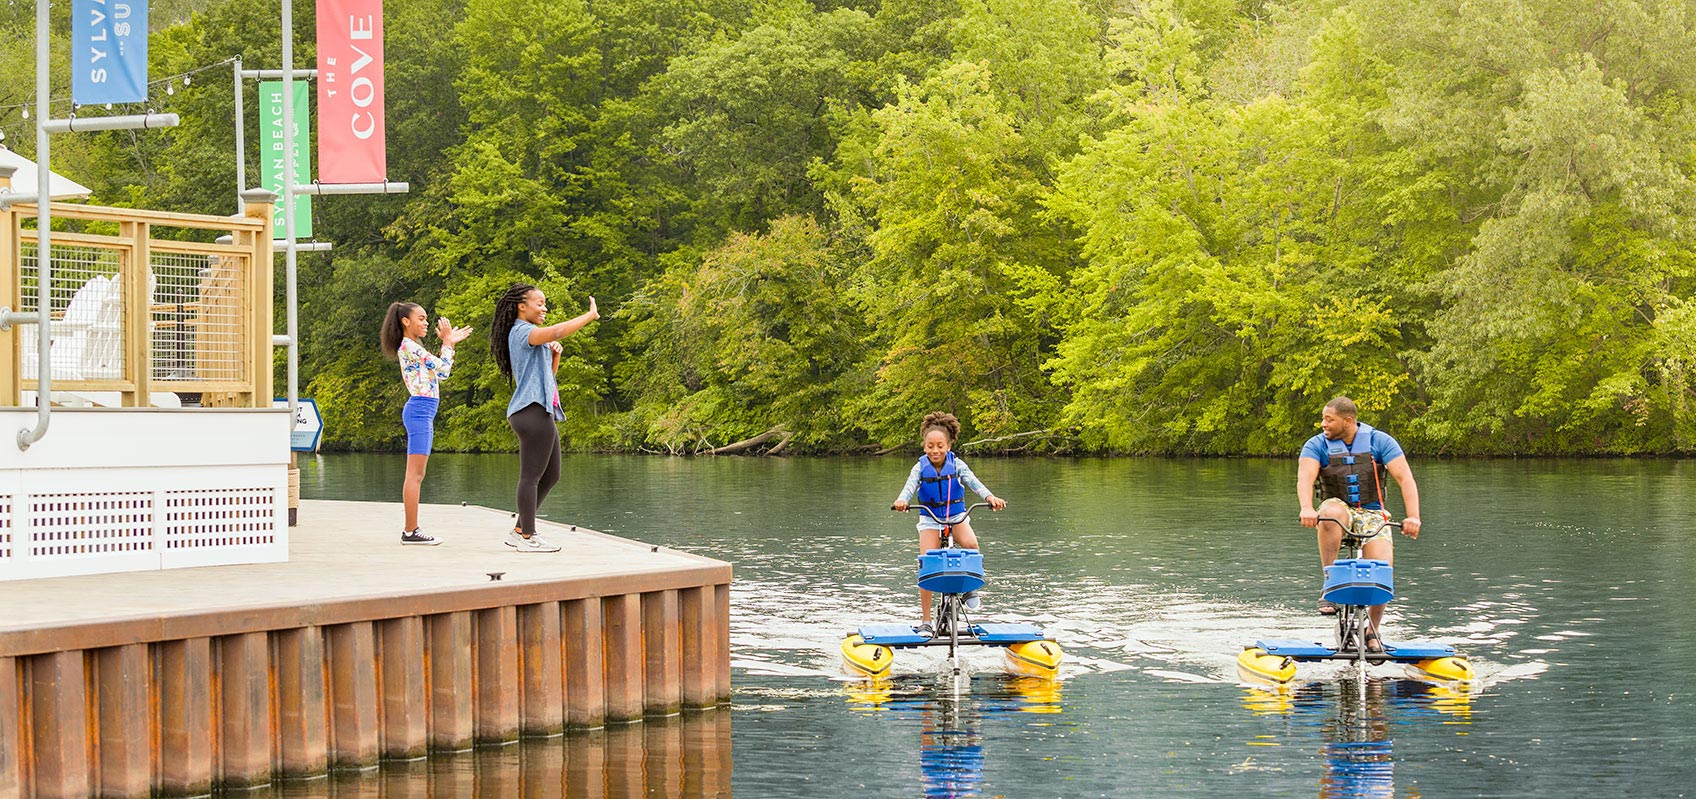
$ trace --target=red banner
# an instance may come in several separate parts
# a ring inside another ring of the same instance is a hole
[[[364,183],[386,181],[386,157],[384,115],[383,17],[381,0],[317,0],[317,16],[319,141],[319,181],[326,183]]]

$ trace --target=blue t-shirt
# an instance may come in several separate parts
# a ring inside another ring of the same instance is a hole
[[[529,333],[537,326],[523,320],[516,320],[508,336],[508,348],[516,388],[506,411],[509,417],[533,403],[548,409],[556,422],[566,418],[559,402],[557,385],[552,367],[552,351],[546,344],[533,345],[528,342]]]
[[[1359,422],[1353,444],[1347,448],[1355,454],[1364,454],[1370,450],[1371,456],[1382,467],[1405,454],[1398,442],[1391,436],[1364,423]],[[1315,435],[1304,444],[1300,457],[1317,461],[1321,468],[1329,465],[1330,445],[1343,442],[1331,442],[1322,432]],[[1382,505],[1375,500],[1364,505],[1368,509],[1382,509]]]

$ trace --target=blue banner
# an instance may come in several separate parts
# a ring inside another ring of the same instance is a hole
[[[72,0],[72,61],[73,67],[72,98],[78,105],[144,102],[147,98],[147,57],[148,11],[147,0]]]

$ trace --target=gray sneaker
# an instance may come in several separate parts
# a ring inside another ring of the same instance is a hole
[[[508,533],[504,543],[514,548],[521,553],[548,553],[561,551],[559,547],[548,542],[539,535],[533,535],[527,538],[517,531],[513,531]]]
[[[976,591],[972,591],[965,594],[963,601],[963,607],[969,611],[976,611],[981,609],[982,603]]]

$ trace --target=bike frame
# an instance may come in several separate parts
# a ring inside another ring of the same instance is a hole
[[[1340,605],[1337,617],[1337,648],[1339,653],[1350,651],[1351,647],[1356,656],[1354,659],[1363,676],[1370,662],[1389,660],[1386,656],[1368,654],[1365,643],[1366,634],[1371,631],[1370,606],[1360,605]],[[1332,519],[1320,518],[1319,524],[1328,522],[1344,528],[1342,542],[1349,550],[1351,558],[1358,559],[1363,556],[1364,544],[1384,528],[1398,530],[1402,525],[1387,518],[1367,536],[1358,535],[1355,531]]]
[[[933,592],[936,598],[936,606],[934,610],[936,635],[941,636],[946,631],[949,655],[956,675],[960,671],[957,657],[959,642],[959,623],[965,615],[963,604],[964,594],[954,593]],[[922,505],[910,505],[944,527],[939,533],[939,548],[950,548],[952,543],[952,530],[955,525],[968,521],[973,510],[989,506],[986,501],[967,506],[961,521],[949,523],[938,517],[929,507]]]

